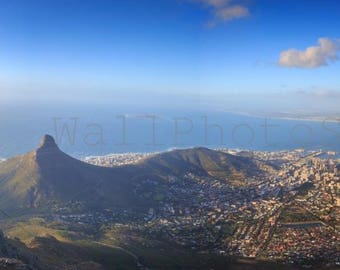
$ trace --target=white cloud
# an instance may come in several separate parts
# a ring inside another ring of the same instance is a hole
[[[334,40],[327,38],[320,38],[318,41],[318,45],[316,46],[309,47],[305,50],[301,51],[294,49],[290,49],[282,52],[279,61],[279,65],[283,67],[311,68],[315,68],[328,65],[331,62],[338,60],[338,53],[340,49],[340,40]]]
[[[198,0],[201,2],[209,6],[212,6],[217,8],[229,4],[230,0]]]
[[[195,2],[198,2],[203,4],[209,8],[210,8],[212,13],[213,19],[206,24],[210,27],[214,27],[217,24],[221,22],[225,22],[246,17],[250,15],[249,9],[246,6],[233,4],[233,0],[195,0]]]
[[[249,12],[247,8],[242,6],[232,6],[230,7],[225,7],[216,11],[216,16],[223,21],[227,21],[248,16],[249,14]]]

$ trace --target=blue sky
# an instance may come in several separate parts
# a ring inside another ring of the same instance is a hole
[[[336,57],[339,51],[340,25],[340,3],[335,0],[144,0],[0,0],[0,103],[27,102],[63,102],[93,104],[111,103],[120,105],[133,106],[141,103],[146,106],[164,106],[171,101],[171,106],[203,106],[231,110],[260,109],[284,111],[336,111],[340,100],[340,63]],[[305,50],[313,45],[312,51]]]

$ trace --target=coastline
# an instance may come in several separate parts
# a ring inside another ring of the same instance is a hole
[[[326,117],[322,118],[321,116],[315,116],[316,118],[293,116],[288,116],[268,115],[254,114],[247,112],[243,112],[227,111],[223,111],[226,113],[250,117],[265,119],[275,119],[279,120],[296,121],[316,122],[322,122],[327,123],[325,122],[334,123],[340,123],[340,116],[338,117]]]

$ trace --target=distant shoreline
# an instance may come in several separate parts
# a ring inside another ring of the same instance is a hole
[[[340,118],[338,119],[319,119],[305,118],[283,117],[277,116],[272,117],[270,118],[277,119],[293,121],[300,121],[317,122],[323,122],[336,123],[340,123]]]
[[[252,117],[266,119],[264,118],[270,119],[274,119],[292,121],[298,121],[317,122],[325,122],[340,123],[340,116],[338,117],[324,117],[322,120],[321,118],[323,117],[319,116],[314,116],[317,118],[313,118],[313,116],[310,117],[312,118],[307,117],[291,116],[266,115],[254,114],[247,112],[240,112],[230,111],[226,111],[224,112],[229,113],[237,115]]]

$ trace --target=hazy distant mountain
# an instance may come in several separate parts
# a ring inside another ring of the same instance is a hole
[[[0,204],[3,209],[18,208],[38,208],[49,207],[54,204],[78,201],[82,202],[89,206],[100,207],[132,207],[136,206],[141,207],[155,203],[141,198],[134,193],[135,186],[146,179],[164,182],[171,176],[180,178],[189,173],[202,176],[209,176],[222,181],[228,181],[232,184],[242,184],[244,178],[264,173],[266,165],[249,158],[230,155],[225,153],[204,148],[198,148],[179,150],[158,154],[133,165],[110,168],[94,166],[72,158],[60,150],[51,136],[45,134],[40,145],[36,150],[0,163]]]

